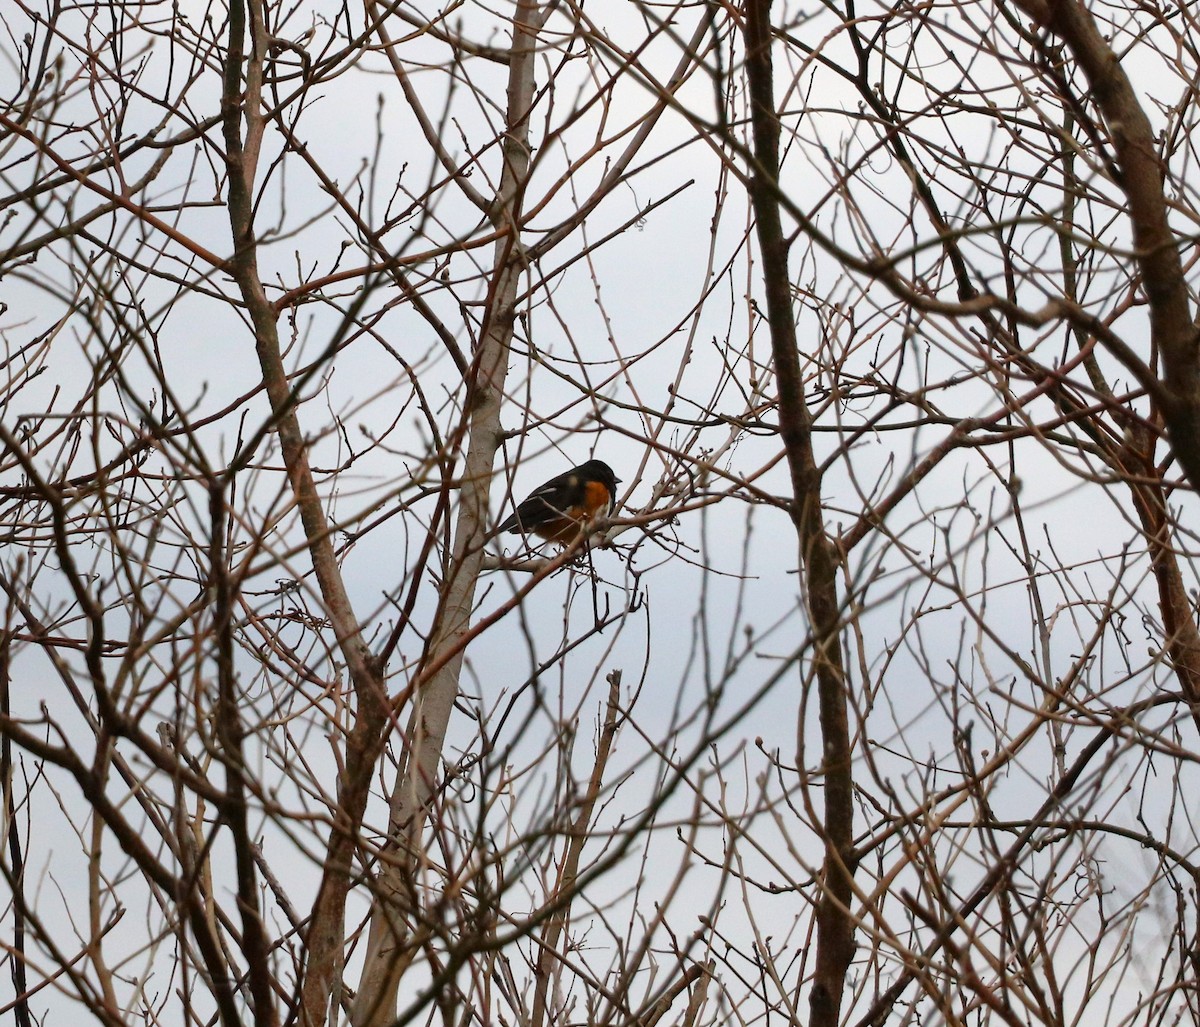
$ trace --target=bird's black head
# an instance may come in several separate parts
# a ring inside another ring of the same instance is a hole
[[[601,460],[593,459],[577,467],[577,472],[583,477],[592,479],[602,482],[615,497],[616,486],[619,481],[612,469],[608,464]]]

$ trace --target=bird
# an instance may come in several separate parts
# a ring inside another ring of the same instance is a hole
[[[498,526],[497,533],[534,534],[547,541],[566,545],[596,517],[609,512],[615,503],[618,479],[609,465],[601,460],[592,459],[544,482],[521,502],[513,513]]]

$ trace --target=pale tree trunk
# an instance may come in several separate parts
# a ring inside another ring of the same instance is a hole
[[[525,264],[519,230],[520,209],[530,162],[528,117],[534,96],[535,43],[544,16],[536,3],[521,0],[515,10],[510,55],[503,170],[493,218],[502,235],[496,245],[487,315],[466,391],[467,449],[450,572],[443,587],[436,625],[422,670],[416,677],[404,752],[393,791],[388,839],[376,881],[365,964],[351,1015],[355,1027],[376,1027],[394,1020],[399,982],[408,961],[406,944],[413,880],[421,862],[420,839],[437,779],[443,743],[455,699],[488,526],[488,496],[495,455],[500,441],[500,412],[519,285]]]

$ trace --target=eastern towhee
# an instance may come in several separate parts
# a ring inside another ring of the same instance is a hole
[[[550,479],[535,490],[497,527],[497,532],[534,534],[547,541],[568,544],[595,518],[610,511],[616,500],[616,486],[619,480],[606,462],[593,459]]]

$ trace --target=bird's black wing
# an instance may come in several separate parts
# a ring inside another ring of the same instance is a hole
[[[546,481],[521,502],[515,511],[498,526],[497,532],[527,532],[548,521],[560,517],[572,506],[571,493],[579,484],[576,470],[572,469]]]

